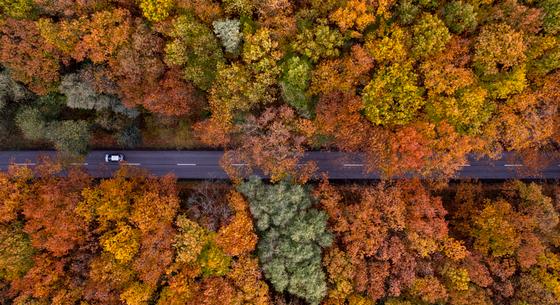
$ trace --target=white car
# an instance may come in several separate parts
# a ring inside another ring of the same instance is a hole
[[[111,163],[115,162],[119,162],[124,161],[124,155],[122,154],[105,154],[105,161]]]

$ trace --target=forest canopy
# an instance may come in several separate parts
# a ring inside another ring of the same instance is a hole
[[[559,247],[560,188],[557,184],[514,181],[491,184],[467,182],[451,184],[444,188],[416,180],[406,180],[353,184],[330,184],[327,180],[302,186],[285,180],[270,184],[253,177],[234,186],[223,182],[178,182],[171,176],[155,177],[133,167],[123,167],[109,179],[92,179],[83,169],[71,167],[61,176],[62,166],[49,162],[39,164],[36,174],[26,167],[14,166],[0,174],[0,297],[2,304],[124,304],[128,305],[219,304],[301,305],[306,304],[364,304],[369,305],[450,304],[522,304],[551,305],[559,303],[560,261]]]
[[[253,143],[287,152],[285,160],[274,160],[282,169],[271,174],[281,177],[293,171],[293,162],[302,149],[332,149],[365,153],[369,169],[377,169],[389,174],[402,172],[449,176],[462,164],[468,154],[496,156],[505,151],[516,151],[532,160],[538,152],[557,152],[560,138],[559,92],[560,72],[560,4],[557,0],[515,1],[331,0],[327,1],[253,0],[102,0],[84,1],[0,0],[0,97],[2,148],[44,147],[78,155],[96,147],[193,148],[219,147],[252,161],[250,166],[271,172],[272,162],[265,164],[273,149],[252,150]]]

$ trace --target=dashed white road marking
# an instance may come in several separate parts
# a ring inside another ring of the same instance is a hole
[[[86,163],[70,163],[70,165],[77,166],[82,166],[80,165],[86,166],[90,164]]]
[[[521,167],[524,165],[520,164],[506,164],[503,166],[508,167]]]
[[[461,165],[461,167],[469,167],[472,165],[468,164],[465,164]]]
[[[33,166],[37,164],[35,163],[14,163],[14,165],[19,166]]]
[[[236,164],[232,164],[232,166],[247,166],[247,164],[243,163],[234,163]]]
[[[351,163],[349,164],[343,164],[344,167],[361,167],[365,166],[363,164]]]
[[[177,163],[177,166],[196,166],[196,164],[192,163]]]
[[[121,163],[124,165],[134,166],[138,166],[142,164],[138,163]]]

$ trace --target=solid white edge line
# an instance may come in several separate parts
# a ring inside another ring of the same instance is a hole
[[[177,163],[177,166],[196,166],[196,164],[190,163]]]
[[[122,165],[137,166],[142,165],[139,163],[122,163]]]
[[[82,166],[86,166],[89,164],[87,163],[70,163],[70,165],[77,166],[84,165]]]
[[[503,166],[508,167],[521,167],[524,165],[520,164],[506,164]]]
[[[37,164],[35,163],[14,163],[14,165],[19,166],[33,166]]]
[[[362,167],[365,165],[361,164],[343,164],[344,167]]]

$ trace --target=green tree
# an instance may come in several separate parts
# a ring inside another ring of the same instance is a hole
[[[477,18],[477,14],[471,4],[460,1],[454,1],[447,4],[444,8],[443,14],[445,23],[450,30],[455,33],[458,34],[465,32],[469,33],[474,31],[476,28],[478,23]]]
[[[34,250],[31,244],[29,237],[24,233],[20,224],[15,222],[7,225],[3,224],[0,224],[0,280],[12,281],[24,275],[33,265],[33,259]]]
[[[420,12],[420,8],[415,4],[413,0],[400,0],[398,6],[397,4],[396,12],[398,19],[402,25],[409,25],[415,21],[417,17]]]
[[[487,91],[479,87],[467,87],[469,88],[459,89],[457,93],[451,97],[439,96],[431,97],[426,106],[426,111],[428,115],[432,120],[439,121],[445,119],[455,127],[458,132],[471,134],[480,132],[482,127],[491,117],[496,107],[494,103],[487,99]]]
[[[30,107],[22,107],[18,112],[15,119],[16,124],[26,138],[32,140],[37,140],[41,139],[45,137],[46,129],[46,124],[41,113],[39,109]]]
[[[301,54],[306,56],[315,62],[322,58],[334,58],[339,56],[340,52],[339,48],[344,44],[344,38],[338,29],[331,29],[328,25],[320,24],[312,28],[306,28],[296,36],[295,40],[292,44],[293,49]]]
[[[362,96],[365,114],[368,119],[375,124],[380,125],[400,125],[405,124],[413,119],[419,109],[423,106],[425,102],[422,96],[423,90],[417,84],[418,80],[418,76],[413,72],[411,63],[396,63],[386,67],[382,67],[367,86],[364,88]]]
[[[217,65],[223,62],[223,54],[216,38],[208,27],[197,20],[190,14],[180,16],[173,20],[170,35],[172,39],[166,46],[165,51],[166,55],[165,59],[168,65],[183,66],[183,77],[187,80],[191,81],[199,88],[205,90],[209,89],[216,75]]]
[[[306,59],[298,56],[292,56],[285,60],[282,66],[282,76],[280,80],[280,84],[284,101],[294,107],[304,115],[309,115],[311,110],[310,107],[310,101],[306,93],[311,77],[311,71],[312,67],[310,62]]]
[[[560,0],[543,0],[538,4],[544,12],[543,23],[543,28],[548,34],[555,35],[560,32]]]
[[[45,138],[53,142],[57,150],[61,152],[73,154],[82,154],[86,153],[90,137],[90,126],[86,121],[80,120],[78,121],[70,120],[64,121],[57,121],[49,123],[46,128],[45,134]]]
[[[141,130],[135,125],[129,125],[123,129],[118,132],[116,136],[117,140],[117,143],[121,146],[129,149],[134,148],[139,145],[142,141],[142,137]]]
[[[268,186],[263,184],[258,178],[253,177],[248,181],[242,184],[238,188],[249,200],[251,212],[256,221],[256,228],[261,238],[258,243],[258,253],[265,275],[279,293],[285,291],[303,298],[312,304],[318,304],[326,294],[326,287],[325,276],[321,264],[321,248],[328,246],[332,243],[332,236],[327,230],[326,225],[327,215],[322,211],[311,208],[313,200],[306,189],[299,185],[292,185],[286,182]]]
[[[20,19],[29,19],[33,18],[34,4],[33,0],[0,0],[0,14],[3,14],[13,18]]]
[[[429,57],[443,50],[451,37],[450,33],[444,23],[438,17],[431,14],[425,13],[412,28],[413,37],[412,38],[412,55],[418,58],[424,58]]]

